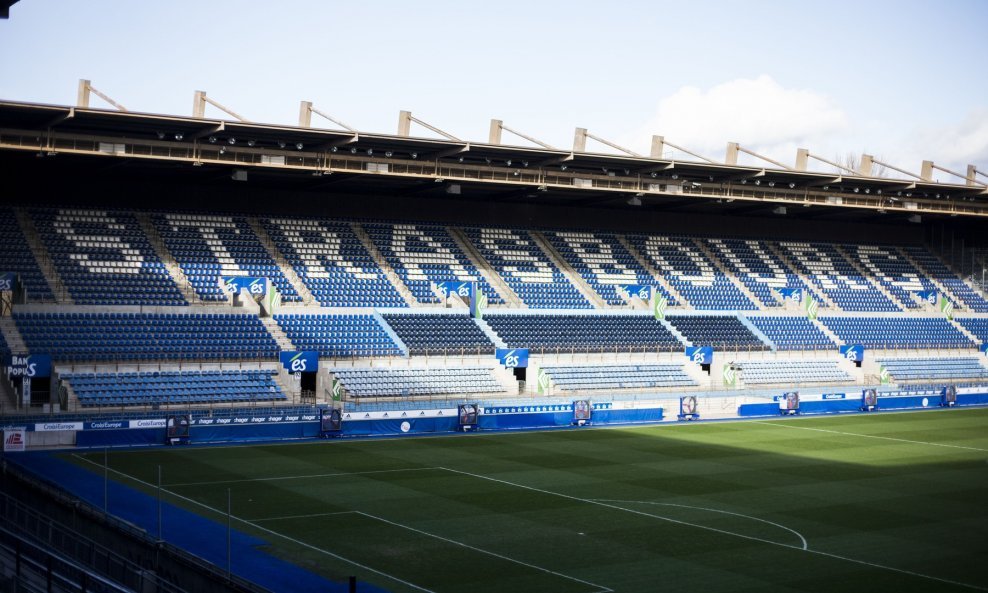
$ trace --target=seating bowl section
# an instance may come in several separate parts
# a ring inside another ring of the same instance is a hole
[[[14,272],[18,274],[22,283],[27,291],[29,300],[36,301],[49,301],[53,299],[53,294],[20,227],[14,211],[6,208],[0,208],[0,255],[0,273],[7,272]]]
[[[805,316],[800,317],[794,316],[749,316],[749,321],[770,340],[780,350],[816,350],[837,349],[837,344],[817,326]]]
[[[367,250],[348,223],[337,221],[275,218],[262,220],[262,224],[274,243],[318,302],[325,307],[407,307],[407,304]]]
[[[487,297],[489,306],[503,304],[503,300],[484,278],[463,252],[446,229],[440,226],[424,225],[369,223],[363,225],[373,243],[420,303],[436,304],[440,302],[432,287],[437,283],[446,281],[465,282],[475,282]]]
[[[759,307],[739,290],[703,251],[698,243],[689,237],[628,235],[628,240],[650,264],[655,269],[669,282],[690,305],[699,310],[755,310]]]
[[[988,313],[988,301],[977,293],[958,276],[948,268],[946,264],[929,251],[921,247],[910,246],[902,248],[902,252],[922,266],[925,272],[963,302],[964,306],[971,311],[979,313]]]
[[[276,322],[295,346],[300,350],[318,351],[320,356],[329,358],[381,356],[400,356],[402,352],[375,317],[369,314],[317,315],[293,314],[274,315]]]
[[[777,384],[796,385],[810,383],[827,383],[832,384],[853,382],[854,378],[842,369],[837,361],[813,360],[776,360],[772,361],[748,361],[740,363],[742,379],[746,385],[758,385]]]
[[[152,218],[168,249],[181,267],[198,296],[204,301],[225,301],[227,296],[220,286],[220,277],[227,276],[265,277],[272,283],[285,303],[300,302],[300,297],[244,218],[231,216],[169,213],[154,215]]]
[[[779,247],[797,267],[799,271],[813,283],[815,288],[822,291],[844,311],[857,312],[899,312],[901,308],[882,293],[837,250],[836,246],[829,244],[787,241],[779,243]]]
[[[257,317],[244,314],[79,313],[15,313],[14,319],[29,351],[35,353],[49,353],[56,362],[76,362],[164,360],[272,360],[278,356],[278,345]]]
[[[64,373],[60,376],[72,387],[82,407],[211,404],[240,404],[258,402],[280,402],[288,399],[274,380],[275,370],[204,370],[200,371],[165,371],[122,373]]]
[[[819,319],[832,331],[847,344],[859,344],[872,349],[884,348],[893,349],[939,348],[974,348],[975,344],[944,318],[911,317],[907,318],[887,317],[820,317]]]
[[[75,304],[112,305],[181,306],[187,304],[177,285],[150,244],[143,230],[132,214],[124,212],[62,209],[58,210],[36,210],[31,213],[37,230],[60,276]]]
[[[475,367],[425,368],[369,368],[341,368],[334,371],[336,378],[340,380],[349,395],[359,398],[372,397],[408,397],[440,395],[478,394],[476,395],[503,393],[504,389],[494,377],[490,368]]]
[[[465,315],[415,314],[392,313],[383,315],[384,319],[408,348],[410,355],[447,352],[452,353],[492,354],[495,348],[490,339],[471,318]]]
[[[661,389],[677,387],[696,387],[697,383],[684,370],[680,364],[642,364],[640,365],[611,365],[547,366],[542,368],[549,376],[554,386],[559,390],[570,391],[611,389]]]
[[[593,307],[545,254],[526,231],[494,228],[465,228],[464,233],[485,260],[530,309],[585,309]]]
[[[898,381],[912,381],[921,380],[930,381],[952,379],[988,379],[988,368],[982,365],[977,358],[969,357],[961,358],[901,358],[897,359],[887,358],[878,359],[877,362],[887,369],[893,380]]]
[[[528,348],[534,352],[565,352],[636,351],[669,351],[682,349],[684,345],[660,322],[650,316],[640,315],[609,316],[605,315],[515,315],[489,314],[484,319],[509,348]]]
[[[715,315],[670,315],[665,318],[670,323],[695,346],[710,346],[720,350],[767,350],[771,348],[758,337],[735,316]]]

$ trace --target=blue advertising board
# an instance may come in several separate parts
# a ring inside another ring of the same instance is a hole
[[[251,295],[262,296],[267,293],[267,278],[261,277],[231,276],[223,276],[221,279],[225,292],[229,294],[239,294],[241,290],[246,289]]]
[[[791,288],[788,287],[778,288],[778,291],[783,298],[783,299],[797,303],[802,303],[802,288],[797,287]]]
[[[841,356],[847,360],[854,362],[863,361],[865,348],[859,344],[852,344],[850,345],[845,345],[839,346],[839,352]]]
[[[475,283],[471,282],[447,281],[436,283],[437,290],[447,298],[454,296],[458,296],[466,298],[473,298],[475,290]]]
[[[16,282],[17,274],[10,272],[5,273],[0,273],[0,292],[5,291],[12,291],[14,286]]]
[[[713,363],[713,355],[714,351],[712,347],[708,346],[703,346],[699,347],[685,347],[685,355],[693,362],[697,364],[706,364],[708,365]]]
[[[288,371],[292,373],[311,372],[317,372],[318,368],[318,351],[284,351],[280,353],[280,361],[283,367]]]
[[[923,291],[916,291],[915,294],[922,300],[929,304],[934,306],[938,304],[938,292],[935,290],[925,290]]]
[[[507,368],[527,368],[529,359],[529,349],[508,349],[498,348],[496,351],[496,356],[501,365]]]
[[[650,285],[627,285],[623,286],[617,285],[616,289],[624,294],[629,298],[636,296],[643,301],[648,302],[651,300],[654,288]]]
[[[981,345],[980,350],[983,355],[988,356],[988,342],[985,342],[987,343]]]
[[[51,373],[51,359],[50,355],[42,354],[33,354],[29,355],[21,354],[12,354],[10,360],[10,364],[8,368],[8,375],[12,378],[18,377],[39,378],[50,377]]]

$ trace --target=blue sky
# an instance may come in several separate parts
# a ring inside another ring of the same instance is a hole
[[[865,151],[905,169],[917,171],[923,158],[961,171],[969,162],[988,172],[988,77],[982,74],[988,51],[988,1],[972,0],[871,2],[723,1],[697,2],[576,1],[424,2],[245,1],[21,0],[0,25],[0,99],[73,104],[78,79],[85,78],[133,111],[191,115],[193,90],[201,89],[253,121],[295,125],[302,98],[362,131],[394,133],[401,108],[464,139],[485,141],[491,117],[558,147],[570,147],[575,126],[639,151],[647,151],[652,133],[721,161],[728,140],[791,164],[798,146],[827,158]],[[607,147],[591,144],[588,149],[607,153]],[[506,135],[505,142],[525,143]]]

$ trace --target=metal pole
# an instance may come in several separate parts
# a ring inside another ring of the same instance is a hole
[[[231,489],[227,488],[227,493],[227,549],[227,575],[228,581],[231,577],[231,522],[232,508]]]
[[[108,513],[108,450],[105,446],[104,451],[104,468],[103,509],[104,513]]]
[[[162,533],[162,506],[161,495],[162,473],[161,465],[158,465],[157,470],[158,470],[157,474],[158,478],[157,483],[157,503],[158,539],[160,542],[163,538]]]

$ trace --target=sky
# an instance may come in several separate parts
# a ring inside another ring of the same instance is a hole
[[[923,160],[963,173],[969,163],[988,173],[988,79],[983,70],[988,51],[988,0],[666,1],[501,0],[497,2],[377,0],[373,2],[214,0],[20,0],[0,24],[0,99],[68,105],[75,103],[78,80],[82,78],[132,111],[191,116],[193,91],[200,90],[252,121],[296,126],[301,99],[362,132],[395,133],[400,109],[465,140],[486,142],[491,118],[558,148],[571,148],[575,127],[647,155],[653,134],[715,160],[723,161],[728,141],[791,166],[798,147],[829,160],[864,153],[916,174]],[[615,152],[591,139],[588,151]],[[527,145],[527,141],[505,134],[503,143]],[[413,136],[434,136],[425,128],[413,127]],[[964,182],[938,171],[940,182]],[[210,106],[208,117],[228,118]],[[753,156],[743,156],[740,163],[759,164]],[[315,126],[337,127],[316,117]],[[815,160],[812,169],[832,170]],[[110,107],[94,97],[92,106]]]

